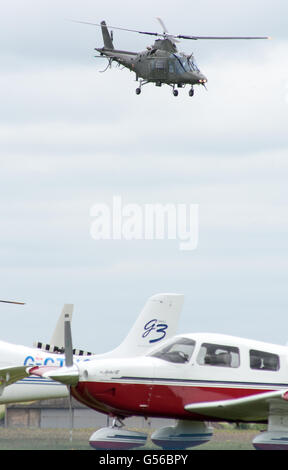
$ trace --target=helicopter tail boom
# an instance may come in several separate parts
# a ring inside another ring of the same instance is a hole
[[[102,33],[104,44],[105,49],[112,50],[114,50],[114,47],[112,37],[109,32],[105,21],[102,21],[101,24]]]

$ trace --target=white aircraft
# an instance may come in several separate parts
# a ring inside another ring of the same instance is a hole
[[[67,385],[73,397],[95,410],[114,416],[113,426],[96,431],[90,438],[91,446],[98,449],[131,448],[145,445],[147,435],[123,428],[123,419],[133,415],[151,417],[173,418],[177,420],[176,426],[165,427],[154,432],[151,438],[154,443],[164,449],[184,449],[208,442],[212,436],[212,429],[205,423],[218,421],[268,423],[268,430],[255,438],[253,444],[256,449],[288,449],[288,347],[224,335],[203,333],[178,335],[151,350],[143,349],[143,354],[137,357],[124,357],[116,356],[76,363],[72,354],[72,340],[69,319],[66,324],[65,343],[66,366],[61,368],[39,366],[22,368],[16,372],[47,378]],[[149,337],[150,331],[149,322],[145,329]],[[159,331],[164,331],[161,325]],[[12,378],[15,371],[11,371]]]
[[[71,321],[73,305],[65,304],[51,340],[51,345],[38,343],[37,347],[31,348],[0,341],[0,404],[30,401],[45,399],[67,397],[68,393],[67,387],[61,383],[48,378],[44,378],[24,372],[34,366],[51,366],[59,368],[65,367],[64,344],[64,324]],[[183,303],[183,296],[178,294],[159,294],[151,297],[146,303],[138,318],[125,339],[115,350],[99,355],[92,355],[83,351],[77,350],[72,351],[73,360],[77,363],[104,358],[139,356],[151,350],[154,346],[175,335]]]
[[[49,364],[52,360],[54,364],[63,364],[64,359],[61,359],[59,354],[54,354],[58,351],[64,352],[64,319],[66,314],[69,314],[70,322],[72,319],[73,305],[65,304],[63,308],[50,341],[51,346],[38,342],[33,348],[0,341],[0,368],[10,367],[23,361],[24,364]],[[68,392],[67,388],[61,384],[50,381],[46,379],[42,380],[36,377],[28,377],[18,381],[12,385],[9,389],[5,389],[3,382],[3,377],[0,377],[0,404],[4,404],[18,402],[22,402],[45,398],[48,392],[50,398],[68,397]],[[55,353],[49,355],[49,350]],[[42,347],[46,350],[43,354]]]

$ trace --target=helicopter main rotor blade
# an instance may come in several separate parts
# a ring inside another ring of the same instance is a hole
[[[159,22],[163,30],[162,38],[168,39],[175,43],[179,43],[179,41],[177,40],[175,35],[169,33],[169,32],[162,19],[158,17],[155,18],[159,21]],[[160,36],[162,35],[160,34],[159,34]]]
[[[25,303],[21,302],[12,301],[0,300],[1,303],[7,303],[12,304],[25,305]]]
[[[159,22],[162,28],[164,33],[169,34],[168,30],[165,25],[162,19],[158,17],[155,18],[159,21]]]
[[[271,39],[271,37],[267,36],[261,37],[255,36],[251,36],[245,37],[247,36],[194,36],[180,35],[175,36],[180,39],[200,40],[227,40],[244,40],[263,39]]]
[[[106,25],[107,27],[108,28],[125,31],[132,32],[149,35],[160,36],[162,37],[164,35],[163,33],[151,32],[135,30],[124,28],[112,26],[110,25]],[[86,24],[100,27],[103,25],[99,24],[90,22],[74,20],[71,20],[72,22]]]
[[[243,40],[266,39],[272,39],[268,36],[212,36],[180,35],[169,34],[165,25],[161,19],[157,18],[161,25],[164,31],[163,33],[145,31],[130,29],[108,25],[106,25],[108,28],[125,31],[154,36],[167,38],[176,40],[177,39],[202,40]],[[76,23],[86,24],[101,27],[103,24],[99,24],[90,22],[74,20],[70,20]]]

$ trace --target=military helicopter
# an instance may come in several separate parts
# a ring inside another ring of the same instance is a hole
[[[268,37],[235,37],[201,36],[175,35],[169,33],[163,21],[159,18],[157,18],[164,32],[160,33],[156,32],[141,31],[118,27],[111,26],[107,26],[105,20],[99,24],[82,21],[75,21],[78,23],[88,24],[101,27],[104,44],[104,47],[95,49],[100,55],[94,57],[105,57],[109,60],[107,67],[103,72],[107,70],[115,62],[136,73],[136,81],[140,82],[136,90],[138,96],[141,92],[142,88],[145,84],[152,83],[159,87],[166,84],[172,87],[174,96],[178,96],[178,92],[177,88],[182,88],[190,84],[189,96],[194,96],[194,85],[203,85],[206,89],[207,78],[200,71],[195,62],[193,54],[187,55],[181,52],[178,52],[176,44],[181,39],[197,40],[204,39],[271,39]],[[114,29],[158,37],[152,46],[148,46],[144,52],[134,52],[115,49],[113,42],[113,29],[109,34],[108,27]]]

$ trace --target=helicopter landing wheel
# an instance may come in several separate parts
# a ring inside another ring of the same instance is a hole
[[[136,94],[139,95],[141,94],[141,88],[137,88],[136,90]]]
[[[173,90],[173,94],[175,97],[178,96],[178,90]]]
[[[194,90],[192,87],[189,91],[189,96],[192,96],[190,97],[194,96]]]

